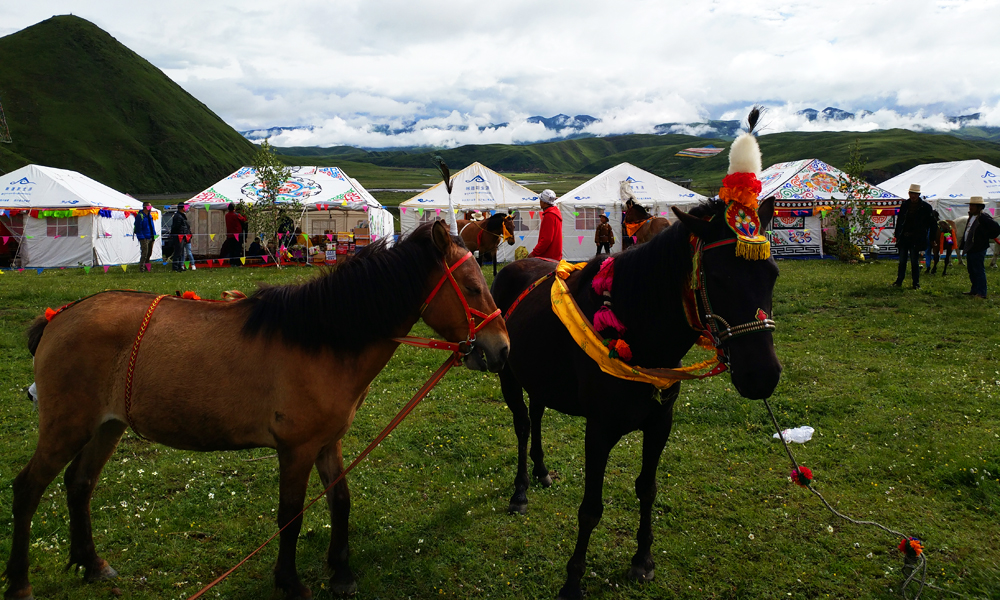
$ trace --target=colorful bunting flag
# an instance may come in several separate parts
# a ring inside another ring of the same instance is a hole
[[[244,257],[242,257],[240,258],[241,264],[245,265],[246,261],[246,258]]]
[[[529,217],[534,219],[535,211],[529,211]]]
[[[83,267],[85,274],[89,274],[91,267],[86,265]]]
[[[405,214],[407,207],[400,207],[401,213],[401,214]]]
[[[262,257],[263,259],[264,264],[267,264],[268,262],[269,256],[266,255]]]
[[[578,236],[578,242],[581,246],[584,238],[584,236],[580,235],[582,236]]]
[[[210,236],[210,240],[214,240],[215,234],[209,234]],[[279,235],[280,237],[280,234]]]
[[[43,270],[43,268],[37,268],[37,274],[42,274]]]
[[[120,265],[123,271],[123,272],[127,272],[127,265],[125,264],[121,264],[123,265]]]
[[[104,265],[103,267],[104,273],[107,273],[109,269],[109,265]]]

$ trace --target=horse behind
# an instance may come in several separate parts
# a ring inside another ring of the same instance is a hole
[[[128,425],[147,439],[179,449],[210,451],[265,447],[276,448],[280,471],[278,526],[291,525],[281,533],[275,573],[275,584],[290,598],[311,598],[311,593],[296,573],[295,550],[309,475],[314,465],[326,487],[343,472],[341,443],[374,380],[399,345],[393,338],[405,335],[420,318],[448,341],[473,340],[464,364],[471,369],[499,371],[510,347],[502,319],[492,319],[474,337],[470,331],[474,313],[488,315],[496,310],[482,274],[459,241],[453,239],[442,221],[422,226],[392,248],[379,241],[337,269],[301,285],[264,288],[245,300],[210,302],[133,292],[105,292],[83,299],[48,319],[41,317],[31,326],[28,345],[34,356],[40,431],[35,453],[13,483],[13,542],[6,573],[9,583],[5,598],[32,598],[28,557],[31,522],[45,488],[68,463],[65,475],[70,521],[69,564],[84,568],[87,582],[114,577],[117,573],[97,554],[91,530],[90,499],[103,467]],[[352,592],[357,584],[348,562],[349,490],[346,479],[339,481],[327,499],[332,524],[327,562],[332,572],[330,584],[335,591]],[[179,355],[192,367],[181,380],[159,365],[173,364]],[[348,305],[361,312],[348,319],[333,318],[337,310]],[[133,352],[141,322],[148,323],[139,353]],[[132,382],[132,404],[126,400],[128,381]],[[229,356],[256,358],[236,361]],[[472,310],[464,309],[462,294]],[[162,300],[151,313],[153,300]]]
[[[500,376],[503,397],[512,411],[518,446],[518,462],[509,512],[526,513],[529,482],[527,467],[529,429],[533,474],[543,486],[552,485],[541,441],[541,420],[546,407],[586,419],[584,496],[578,512],[578,539],[558,598],[575,600],[582,597],[581,583],[590,536],[603,514],[602,489],[609,453],[623,436],[639,429],[643,434],[641,471],[634,483],[640,511],[636,554],[632,557],[630,577],[643,582],[654,577],[651,516],[656,494],[656,473],[660,457],[671,430],[673,405],[679,393],[679,382],[658,394],[654,385],[619,379],[607,374],[578,346],[553,311],[550,297],[552,278],[539,283],[524,296],[524,291],[556,267],[552,262],[532,259],[513,262],[501,271],[491,287],[498,304],[505,311],[512,350]],[[625,339],[631,347],[633,365],[675,368],[703,332],[688,324],[684,306],[685,289],[690,290],[694,258],[701,266],[700,280],[708,306],[699,297],[693,310],[741,333],[719,335],[734,387],[744,398],[768,398],[777,385],[781,372],[767,320],[772,311],[772,291],[778,272],[775,260],[747,260],[736,256],[733,232],[725,224],[722,202],[700,204],[689,214],[674,210],[680,220],[645,244],[614,255],[611,298],[593,292],[592,283],[606,257],[595,258],[565,281],[585,317],[593,323],[595,313],[608,300],[625,328]],[[770,199],[760,207],[760,222],[769,223],[774,209]],[[524,403],[523,390],[529,393],[530,408]],[[509,309],[520,298],[515,310]]]
[[[931,236],[931,249],[933,261],[933,267],[929,270],[932,274],[936,273],[940,255],[944,250],[945,254],[945,262],[942,275],[946,276],[948,267],[951,261],[951,257],[953,250],[958,250],[958,238],[955,229],[955,222],[950,220],[938,220],[937,227]]]
[[[502,241],[510,245],[515,245],[514,233],[513,216],[498,212],[488,218],[480,221],[464,220],[458,220],[457,225],[460,236],[468,249],[473,252],[478,251],[478,262],[481,267],[486,256],[491,257],[493,265],[493,273],[496,277],[497,250]]]
[[[624,223],[626,229],[627,237],[634,238],[634,244],[642,244],[650,240],[662,231],[670,226],[670,221],[664,217],[650,215],[646,209],[637,203],[630,200],[627,204],[628,208],[626,212]]]

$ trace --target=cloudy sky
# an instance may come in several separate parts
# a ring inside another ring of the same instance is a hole
[[[356,145],[369,147],[534,141],[552,137],[542,126],[524,121],[529,115],[588,114],[602,119],[587,130],[594,133],[649,132],[658,123],[740,118],[754,101],[769,105],[768,132],[804,129],[949,128],[946,116],[980,112],[980,125],[1000,126],[1000,0],[870,0],[863,2],[741,0],[662,1],[516,0],[416,2],[412,0],[165,0],[153,3],[130,0],[0,2],[0,35],[6,35],[57,14],[72,13],[92,21],[158,67],[237,129],[313,125],[271,140],[281,145]],[[830,106],[875,114],[837,124],[808,122],[795,111]],[[386,127],[411,131],[387,136]]]

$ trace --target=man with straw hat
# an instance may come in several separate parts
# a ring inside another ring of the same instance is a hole
[[[896,227],[894,233],[899,251],[899,261],[897,279],[892,285],[900,287],[905,279],[907,259],[911,265],[913,289],[919,289],[920,261],[920,251],[927,248],[931,230],[936,227],[937,221],[935,212],[929,203],[921,199],[919,184],[911,184],[909,190],[909,200],[903,202],[899,209],[896,220]]]
[[[984,212],[985,202],[981,196],[972,196],[968,202],[969,210],[969,219],[966,226],[963,242],[962,252],[967,258],[967,267],[971,284],[971,290],[963,294],[985,299],[987,295],[987,282],[985,272],[985,256],[990,240],[1000,235],[1000,225],[988,213]]]

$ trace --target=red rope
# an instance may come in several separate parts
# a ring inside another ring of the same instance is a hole
[[[138,353],[142,340],[150,322],[153,313],[160,302],[167,295],[159,295],[152,301],[145,314],[133,344],[127,369],[126,378],[125,403],[125,414],[127,422],[134,432],[141,438],[146,439],[137,430],[132,419],[131,414],[133,383],[133,377]]]
[[[298,519],[307,510],[324,496],[376,447],[380,444],[434,387],[441,380],[451,367],[459,363],[461,358],[459,354],[452,354],[399,412],[374,440],[370,443],[338,477],[328,485],[324,491],[312,500],[293,518],[276,532],[262,544],[238,563],[192,596],[187,600],[195,600],[226,578],[266,546],[286,528]]]

